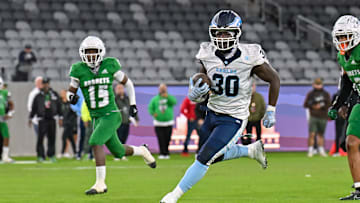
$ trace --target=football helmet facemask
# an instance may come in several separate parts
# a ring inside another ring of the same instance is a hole
[[[98,67],[103,59],[106,52],[105,46],[102,40],[99,38],[95,36],[87,36],[82,42],[79,49],[79,53],[82,60],[85,63],[91,68],[95,68]]]
[[[215,15],[212,19],[209,28],[209,35],[212,42],[217,48],[219,50],[224,51],[229,50],[236,46],[239,43],[239,39],[241,35],[241,29],[242,21],[239,15],[233,11],[231,10],[222,10],[215,14]]]
[[[333,28],[332,35],[334,44],[338,51],[345,52],[350,50],[360,43],[360,24],[359,19],[353,16],[349,15],[344,15],[339,18],[336,22]]]

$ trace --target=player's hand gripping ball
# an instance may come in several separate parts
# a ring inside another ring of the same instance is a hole
[[[204,85],[205,82],[210,88],[211,86],[211,81],[210,79],[206,74],[202,73],[197,73],[193,75],[192,78],[193,83],[196,84],[200,78],[201,79],[202,79],[200,83],[199,82],[199,87],[203,87],[201,86]]]
[[[191,101],[197,102],[201,102],[205,100],[208,93],[209,93],[211,84],[211,80],[208,78],[206,74],[202,73],[197,73],[192,77],[190,78],[189,85],[189,91],[188,96]]]

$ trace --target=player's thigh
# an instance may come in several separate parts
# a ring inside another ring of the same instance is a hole
[[[353,135],[359,138],[360,138],[360,104],[356,104],[353,108],[350,114],[348,121],[348,125],[346,133],[346,135]]]
[[[234,145],[241,135],[246,125],[246,121],[242,121],[241,123],[229,122],[224,122],[214,128],[209,137],[202,147],[197,158],[198,161],[204,164],[209,165],[218,157],[225,153],[226,149]]]
[[[114,112],[102,117],[96,118],[94,118],[94,129],[92,134],[89,140],[89,144],[92,145],[102,145],[106,143],[113,135],[116,130],[120,125],[121,121],[121,116],[119,112]]]
[[[206,116],[203,124],[200,128],[199,130],[201,134],[203,140],[206,141],[209,137],[214,124],[211,121],[215,115],[211,112],[209,110]]]
[[[0,132],[2,137],[5,138],[9,138],[10,135],[9,134],[8,126],[6,122],[0,122]]]

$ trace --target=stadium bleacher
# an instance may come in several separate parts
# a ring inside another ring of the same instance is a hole
[[[66,80],[70,64],[79,60],[78,47],[82,39],[88,35],[97,35],[103,39],[107,48],[107,55],[119,58],[127,74],[137,82],[142,83],[165,80],[169,82],[181,82],[186,83],[188,77],[195,73],[199,66],[194,57],[198,50],[200,42],[209,40],[208,33],[209,21],[216,11],[223,8],[232,8],[231,4],[215,0],[124,0],[120,1],[110,0],[67,0],[49,1],[5,0],[0,2],[0,64],[5,68],[8,75],[13,74],[18,54],[26,43],[32,44],[38,59],[31,76],[44,75],[57,80]],[[360,9],[351,5],[360,4],[355,0],[345,0],[314,1],[306,0],[298,1],[276,0],[283,9],[283,16],[284,29],[280,32],[275,21],[268,19],[263,23],[260,18],[244,18],[242,41],[260,43],[266,51],[270,61],[280,74],[283,83],[309,82],[320,75],[326,78],[325,82],[335,83],[339,75],[335,58],[331,55],[329,50],[315,48],[311,43],[301,39],[296,39],[293,26],[295,15],[300,14],[331,29],[337,17],[343,14],[348,13],[359,15]]]

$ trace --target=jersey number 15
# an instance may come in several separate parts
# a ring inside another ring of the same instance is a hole
[[[90,98],[90,106],[93,110],[94,109],[97,107],[101,108],[109,104],[109,98],[108,85],[99,85],[97,93],[98,93],[96,97],[96,95],[95,86],[90,86],[88,90]],[[96,102],[98,102],[98,105],[96,105]],[[99,99],[102,99],[100,102]]]

